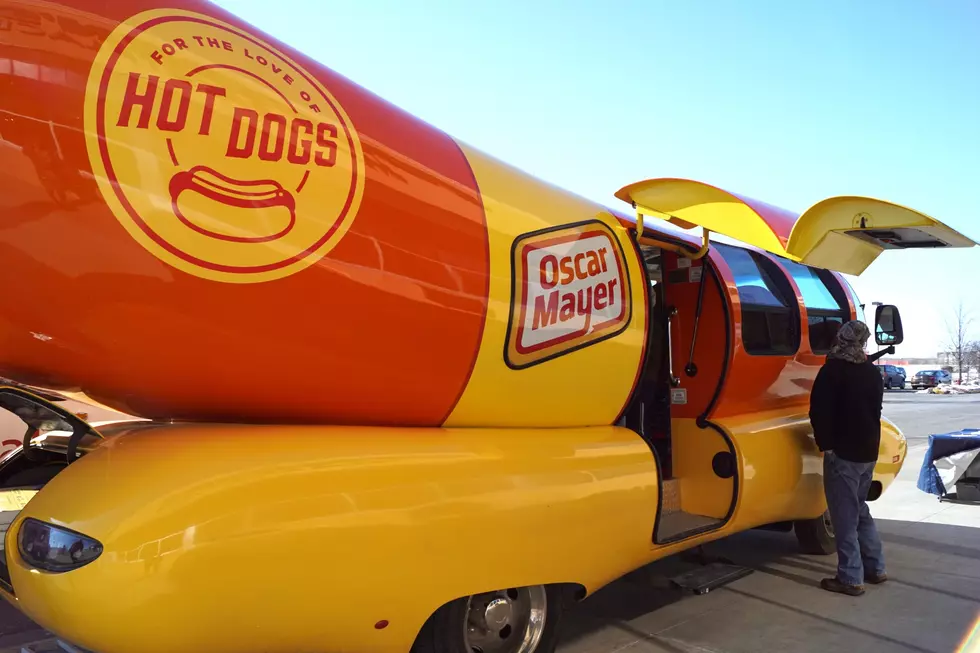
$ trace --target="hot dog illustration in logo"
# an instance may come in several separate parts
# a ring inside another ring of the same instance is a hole
[[[237,28],[204,15],[174,10],[156,10],[140,14],[117,27],[101,48],[90,74],[85,116],[88,152],[104,198],[123,227],[151,253],[182,271],[212,280],[239,283],[270,281],[301,271],[328,253],[344,235],[357,214],[363,190],[364,162],[360,139],[343,107],[316,78],[269,44]]]
[[[190,170],[179,172],[171,178],[169,186],[172,207],[176,216],[190,228],[214,238],[236,242],[268,242],[285,236],[294,227],[296,220],[295,212],[296,204],[293,195],[274,180],[241,181],[227,177],[216,171],[204,166],[196,166]],[[242,235],[221,232],[203,224],[214,210],[211,201],[227,207],[256,210],[242,213],[241,218],[244,224],[227,225],[232,228],[237,227]],[[275,207],[281,208],[283,226],[277,230],[267,228],[276,223],[275,212],[267,210]],[[194,206],[199,210],[189,214],[203,216],[196,221],[186,216],[181,204]]]

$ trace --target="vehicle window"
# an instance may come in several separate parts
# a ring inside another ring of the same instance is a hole
[[[785,276],[779,268],[764,257],[743,248],[722,244],[714,244],[733,273],[742,309],[742,344],[747,353],[755,355],[794,355],[799,347],[799,312],[792,289]]]
[[[842,277],[845,286],[850,294],[852,302],[854,303],[856,311],[856,319],[857,319],[867,324],[867,321],[862,303],[858,295],[849,281],[847,281],[846,277]]]
[[[829,352],[833,344],[837,332],[845,321],[843,317],[835,316],[826,316],[809,314],[807,318],[808,322],[809,338],[812,351],[817,354],[825,354]]]
[[[754,305],[767,306],[788,306],[788,302],[778,297],[772,283],[757,262],[757,257],[747,250],[733,247],[726,247],[722,254],[733,273],[741,302]]]
[[[817,309],[835,311],[841,311],[841,304],[832,294],[825,282],[821,279],[817,270],[788,260],[780,261],[788,271],[801,291],[805,306],[809,309]]]
[[[814,353],[825,354],[829,352],[838,330],[849,317],[847,298],[830,273],[781,258],[781,263],[789,273],[799,288],[807,311],[810,348]]]

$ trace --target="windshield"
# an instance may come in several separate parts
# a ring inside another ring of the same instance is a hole
[[[69,411],[27,391],[14,387],[0,387],[0,410],[7,411],[20,419],[24,430],[19,433],[24,448],[37,448],[67,454],[72,450],[76,457],[93,447],[93,442],[100,440],[102,436],[83,420]],[[16,448],[3,454],[12,455]],[[77,437],[72,436],[78,428]]]

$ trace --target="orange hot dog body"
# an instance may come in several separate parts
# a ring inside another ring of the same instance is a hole
[[[425,426],[535,426],[611,424],[621,414],[638,377],[647,329],[643,276],[620,215],[539,180],[468,147],[208,2],[193,0],[101,4],[92,0],[0,0],[12,28],[0,46],[0,64],[17,73],[0,78],[0,200],[5,218],[0,241],[5,294],[0,304],[0,375],[39,386],[83,393],[102,404],[139,417],[184,420]],[[536,247],[591,238],[578,256],[603,256],[603,270],[516,306],[516,297]],[[569,327],[584,311],[595,310],[599,331]]]
[[[245,68],[284,91],[299,114],[285,104],[258,106],[259,116],[277,112],[293,122],[285,125],[281,160],[309,161],[279,175],[299,198],[333,157],[328,143],[339,125],[314,123],[328,109],[313,87],[322,88],[342,108],[361,142],[364,169],[357,170],[363,194],[350,228],[326,256],[301,272],[263,283],[224,283],[190,274],[156,258],[123,228],[93,178],[93,163],[86,145],[85,96],[98,92],[89,76],[102,42],[124,22],[157,3],[33,2],[2,0],[0,7],[11,17],[11,38],[0,43],[0,66],[19,72],[0,77],[0,204],[5,217],[0,242],[5,293],[0,305],[0,375],[53,388],[79,389],[107,405],[137,415],[156,418],[434,425],[446,419],[466,386],[479,351],[488,303],[489,258],[486,216],[472,170],[458,144],[449,137],[207,2],[179,1],[165,6],[217,19],[238,31],[217,38],[234,46]],[[234,71],[210,70],[187,79],[193,89],[208,73],[210,86],[225,86],[226,95],[215,95],[209,150],[224,156],[231,105],[246,95],[234,92]],[[146,131],[157,130],[164,145],[155,162],[169,179],[172,169],[163,137],[198,136],[199,124],[188,124],[182,132],[165,132],[157,115],[166,90],[161,76]],[[206,54],[211,42],[192,40],[207,25],[188,23],[171,33]],[[197,121],[208,97],[195,89],[189,113]],[[300,92],[313,94],[320,112],[302,112]],[[182,166],[194,165],[194,150],[174,148]],[[263,177],[234,174],[238,159],[230,158],[224,176],[249,180]],[[296,65],[291,69],[260,46],[267,43]],[[172,122],[182,101],[179,88],[170,95]],[[137,92],[145,92],[151,61],[146,60]],[[252,151],[260,153],[265,132],[259,124]],[[134,135],[142,115],[137,105],[130,114]],[[313,175],[297,195],[304,165]],[[298,210],[299,225],[312,214],[308,206]],[[275,128],[264,151],[276,153]],[[113,168],[118,175],[129,174],[124,160]],[[301,92],[302,73],[315,83]],[[161,191],[158,204],[169,205],[171,198]],[[113,112],[106,128],[119,122]],[[54,39],[59,28],[68,38]]]

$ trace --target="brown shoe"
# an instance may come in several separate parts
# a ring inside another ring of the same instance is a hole
[[[876,574],[872,572],[865,574],[865,581],[872,584],[880,584],[885,582],[889,579],[886,573]]]
[[[832,592],[846,594],[852,596],[859,596],[865,593],[864,585],[850,585],[843,583],[836,578],[826,578],[821,581],[821,587],[826,590]]]

